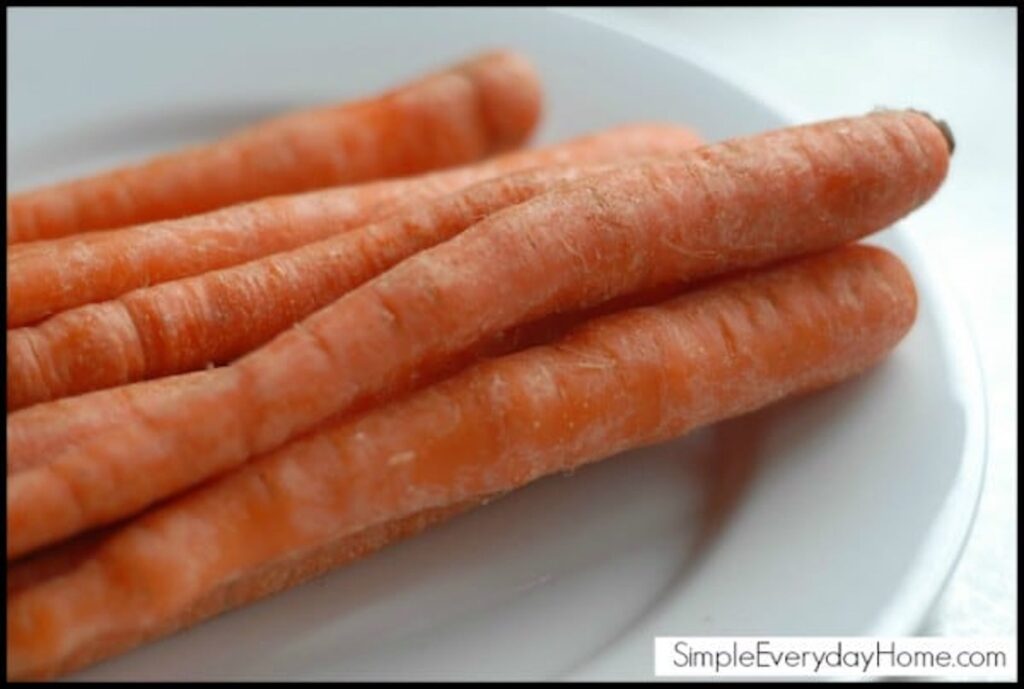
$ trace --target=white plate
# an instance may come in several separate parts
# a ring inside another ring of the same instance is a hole
[[[421,536],[311,583],[80,673],[80,679],[398,678],[651,678],[654,633],[681,635],[911,634],[944,583],[969,529],[983,473],[985,432],[983,399],[974,348],[936,280],[901,233],[891,230],[877,239],[906,258],[918,280],[921,309],[916,327],[887,362],[858,381],[654,448],[628,453],[565,477],[550,478]],[[505,45],[521,49],[537,63],[545,81],[549,105],[540,140],[550,141],[634,119],[688,122],[713,139],[780,126],[788,119],[706,69],[616,33],[560,14],[541,10],[174,10],[156,11],[13,11],[9,16],[9,176],[16,189],[212,136],[285,107],[354,97],[486,47]]]

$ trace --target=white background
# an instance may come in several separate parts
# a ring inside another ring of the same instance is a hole
[[[877,106],[912,107],[928,111],[950,123],[957,143],[948,179],[938,196],[901,224],[918,238],[953,286],[972,330],[982,359],[989,413],[989,461],[985,486],[972,536],[947,590],[922,633],[949,636],[1016,636],[1017,568],[1017,382],[1017,192],[1017,22],[1016,9],[762,9],[604,8],[567,10],[702,62],[770,103],[812,119],[863,113]]]

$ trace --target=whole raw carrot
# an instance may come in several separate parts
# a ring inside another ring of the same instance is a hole
[[[243,355],[346,292],[415,253],[450,238],[493,212],[536,196],[556,184],[611,170],[607,164],[588,166],[551,166],[490,180],[400,211],[383,221],[289,251],[271,255],[249,263],[133,291],[113,301],[87,305],[60,313],[40,324],[7,331],[7,402],[9,411],[53,399],[228,362]]]
[[[7,596],[71,571],[76,565],[88,559],[97,549],[105,537],[116,531],[118,525],[113,525],[82,534],[8,564],[6,572]]]
[[[91,437],[100,437],[123,425],[133,423],[137,414],[136,409],[152,403],[148,398],[185,394],[188,388],[202,387],[212,372],[205,370],[148,380],[30,406],[7,415],[7,475],[45,464],[54,459],[59,451],[86,441]],[[590,308],[550,315],[494,335],[458,355],[428,362],[413,374],[382,389],[340,415],[324,420],[324,426],[350,414],[357,413],[452,375],[478,360],[502,356],[527,347],[548,343],[584,321],[624,309],[656,303],[677,295],[683,288],[673,285],[666,286],[613,299]]]
[[[193,373],[166,377],[77,396],[55,400],[9,413],[6,419],[6,458],[8,475],[52,461],[60,451],[123,424],[132,422],[136,415],[135,408],[140,401],[144,405],[145,398],[172,395],[184,388],[203,385],[210,371],[198,371]]]
[[[376,550],[427,526],[439,523],[476,506],[493,501],[497,496],[488,496],[481,499],[470,500],[441,508],[436,508],[378,525],[327,544],[311,552],[303,553],[299,568],[294,559],[262,570],[258,578],[269,579],[283,575],[287,577],[288,587],[320,574],[329,569]],[[9,596],[70,572],[77,566],[88,561],[109,537],[129,523],[125,522],[85,533],[8,564],[6,573],[7,595]],[[250,584],[254,578],[249,576],[246,583]],[[203,617],[217,613],[211,610]],[[420,525],[411,531],[412,524]],[[376,545],[366,549],[371,543]],[[344,553],[351,557],[341,557]]]
[[[533,130],[540,115],[541,95],[537,74],[524,58],[511,52],[494,52],[480,56],[369,99],[298,112],[245,129],[221,141],[152,159],[145,163],[14,195],[8,201],[7,240],[9,244],[179,217],[261,197],[418,172],[465,163],[522,143]]]
[[[574,309],[660,284],[687,281],[833,247],[882,228],[919,206],[936,191],[948,169],[949,145],[932,119],[913,112],[887,112],[782,130],[701,148],[673,159],[631,166],[570,185],[494,214],[445,243],[415,255],[304,320],[263,347],[212,373],[204,385],[136,409],[140,420],[65,450],[53,462],[13,475],[8,482],[8,558],[13,557],[93,526],[113,521],[281,444],[415,371],[426,361],[454,355],[492,334],[549,313]]]
[[[629,157],[680,153],[701,144],[700,138],[686,127],[652,124],[622,126],[541,149],[516,151],[473,165],[419,176],[266,199],[186,218],[8,247],[7,328],[29,324],[70,307],[112,299],[131,290],[235,265],[317,241],[381,219],[398,210],[484,180],[534,167],[569,164],[579,165],[614,161]]]
[[[238,606],[306,582],[330,570],[368,556],[388,546],[415,535],[432,526],[438,525],[489,500],[481,499],[423,511],[351,534],[303,553],[300,558],[279,561],[235,581],[176,616],[162,619],[151,625],[142,625],[128,635],[96,639],[80,647],[74,655],[63,659],[63,668],[47,670],[47,675],[61,674],[92,663]],[[15,563],[8,568],[8,598],[74,571],[78,566],[88,566],[89,560],[102,544],[104,538],[86,534]]]
[[[586,323],[557,342],[482,363],[440,383],[299,440],[161,506],[116,531],[81,565],[8,598],[8,667],[12,677],[47,677],[93,657],[107,639],[131,640],[220,594],[224,587],[274,563],[292,559],[321,544],[411,514],[513,489],[543,476],[573,468],[626,449],[664,440],[695,428],[849,378],[880,360],[908,331],[917,310],[912,280],[899,260],[882,249],[853,246],[713,284],[652,306],[624,311]]]

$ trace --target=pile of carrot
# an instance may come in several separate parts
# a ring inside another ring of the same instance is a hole
[[[929,200],[945,178],[953,143],[947,126],[918,111],[884,111],[706,144],[685,126],[629,124],[544,148],[519,150],[541,118],[541,86],[527,59],[494,51],[370,98],[288,115],[204,146],[8,198],[7,635],[8,679],[53,678],[291,586],[455,516],[531,481],[846,380],[876,364],[896,346],[915,321],[916,296],[912,278],[896,255],[855,241],[883,229]]]

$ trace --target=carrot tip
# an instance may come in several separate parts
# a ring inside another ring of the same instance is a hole
[[[924,116],[930,120],[942,133],[947,143],[950,155],[952,155],[955,149],[955,141],[950,125],[944,120],[938,119],[926,111],[910,108],[910,111]]]
[[[955,140],[951,128],[946,121],[937,118],[925,111],[908,107],[905,112],[912,112],[923,116],[933,123],[941,132],[947,144],[949,156],[951,156],[955,149]],[[898,112],[901,110],[881,106],[875,108],[871,111],[875,113]]]

